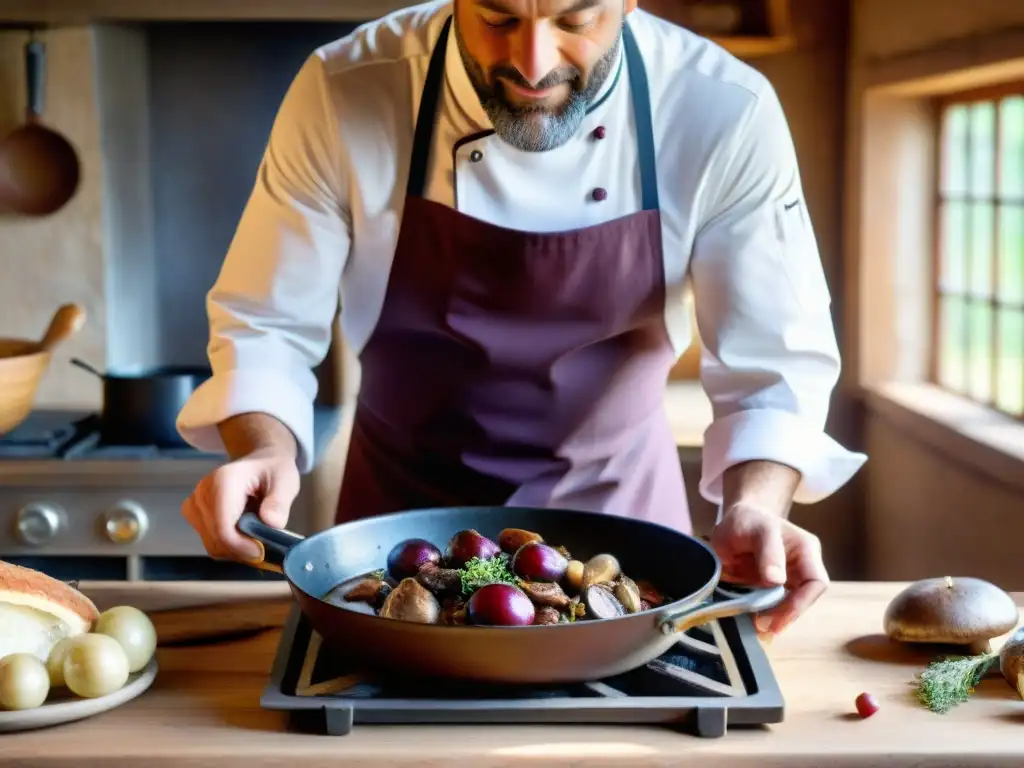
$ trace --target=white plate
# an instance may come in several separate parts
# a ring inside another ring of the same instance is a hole
[[[139,696],[151,686],[157,674],[158,667],[155,657],[147,666],[138,672],[130,675],[125,685],[117,691],[106,696],[91,699],[79,698],[65,688],[53,689],[47,702],[34,710],[0,711],[0,733],[5,733],[30,730],[76,721],[102,713],[117,707]]]

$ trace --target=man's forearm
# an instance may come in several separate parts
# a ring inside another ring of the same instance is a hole
[[[788,517],[794,494],[801,479],[801,473],[788,466],[768,461],[749,461],[732,467],[725,472],[723,478],[723,511],[728,512],[732,507],[743,506],[775,513],[784,518]]]
[[[296,457],[297,453],[297,444],[291,430],[275,418],[263,413],[245,413],[230,418],[217,425],[228,456],[234,461],[259,450]]]

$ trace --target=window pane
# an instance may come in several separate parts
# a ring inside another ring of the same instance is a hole
[[[971,207],[971,214],[969,223],[970,249],[969,261],[970,269],[970,293],[976,297],[989,298],[992,294],[992,273],[994,218],[994,206],[989,203],[973,203]]]
[[[1006,204],[1001,209],[999,227],[1000,231],[999,246],[1000,253],[998,297],[1001,302],[1024,304],[1024,205]]]
[[[965,300],[958,296],[945,296],[940,299],[940,308],[938,350],[939,360],[938,378],[941,385],[950,389],[962,392],[966,390],[966,323]]]
[[[1002,309],[999,314],[998,339],[998,389],[996,406],[1002,410],[1019,415],[1024,415],[1024,309]]]
[[[993,197],[995,189],[994,181],[995,161],[995,106],[993,102],[980,102],[971,106],[970,121],[970,141],[968,151],[968,162],[970,166],[971,192],[974,197]]]
[[[1001,151],[1000,190],[1002,196],[1019,198],[1024,197],[1024,96],[1014,96],[1002,100],[1000,111]]]
[[[992,336],[993,310],[989,304],[978,301],[970,301],[968,305],[968,342],[969,346],[968,365],[968,392],[971,397],[980,401],[986,401],[991,398],[992,360],[993,349]]]
[[[967,193],[967,140],[968,112],[966,106],[957,105],[947,109],[944,113],[943,126],[943,155],[942,159],[943,175],[941,185],[943,193],[949,195],[962,195]]]
[[[967,293],[965,248],[966,240],[966,214],[969,204],[961,201],[949,201],[942,206],[941,213],[942,230],[941,235],[941,260],[940,286],[943,291],[955,293]]]

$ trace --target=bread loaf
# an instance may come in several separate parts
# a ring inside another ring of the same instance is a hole
[[[93,628],[100,614],[92,601],[72,586],[32,569],[0,561],[0,658],[13,653],[31,653],[45,662],[53,646],[63,638],[89,633]]]

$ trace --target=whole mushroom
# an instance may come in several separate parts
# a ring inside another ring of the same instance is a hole
[[[1024,699],[1024,627],[1021,627],[1008,639],[1000,650],[999,657],[999,663],[1000,671],[1009,684],[1016,689],[1019,695]]]
[[[974,577],[947,577],[920,580],[908,586],[891,601],[884,614],[884,631],[893,640],[910,643],[926,643],[968,646],[972,654],[991,653],[990,641],[1010,631],[1017,625],[1019,618],[1018,608],[1008,593],[988,581]]]
[[[388,594],[379,613],[380,617],[421,623],[432,624],[438,623],[441,615],[441,608],[440,604],[434,595],[414,578],[404,578],[397,587]]]

